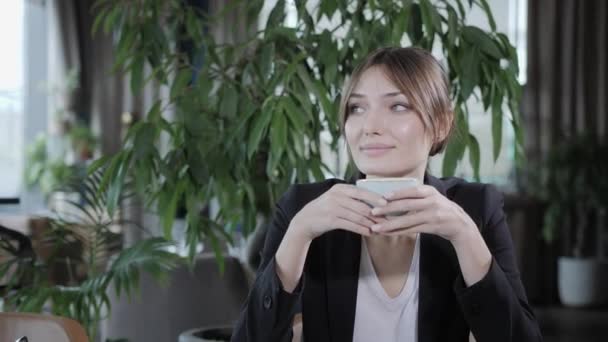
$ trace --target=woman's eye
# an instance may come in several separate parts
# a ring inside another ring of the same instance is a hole
[[[363,112],[363,108],[358,105],[350,105],[349,108],[349,113],[361,113]]]
[[[392,106],[392,110],[395,111],[401,112],[410,110],[408,109],[410,108],[406,105],[404,104],[395,104]]]

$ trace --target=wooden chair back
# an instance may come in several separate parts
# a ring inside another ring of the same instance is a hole
[[[0,341],[14,342],[88,342],[88,338],[84,329],[77,321],[62,317],[40,314],[4,312],[0,312]]]

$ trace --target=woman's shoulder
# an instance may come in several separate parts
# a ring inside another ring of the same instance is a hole
[[[449,198],[456,197],[473,198],[477,200],[482,199],[491,201],[494,200],[502,200],[502,194],[494,185],[489,183],[473,182],[457,177],[450,177],[436,178],[429,176],[428,183],[436,188]]]

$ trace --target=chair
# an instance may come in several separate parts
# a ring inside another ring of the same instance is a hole
[[[84,329],[79,323],[71,319],[55,316],[39,314],[23,313],[12,313],[0,313],[0,341],[5,341],[9,342],[18,341],[37,342],[41,341],[48,342],[88,342],[88,338]]]
[[[164,341],[177,341],[180,334],[187,330],[199,327],[215,327],[231,325],[238,317],[240,310],[249,290],[249,286],[245,270],[239,260],[233,257],[226,256],[224,275],[219,274],[215,256],[211,253],[204,253],[197,258],[191,272],[185,265],[169,273],[169,285],[164,287],[160,285],[146,273],[142,271],[139,291],[130,299],[124,294],[118,297],[112,287],[108,294],[112,307],[107,319],[101,322],[100,329],[101,340],[126,338],[131,342]]]

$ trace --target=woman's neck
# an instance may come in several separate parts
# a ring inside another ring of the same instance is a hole
[[[412,234],[397,235],[391,236],[384,235],[378,234],[373,234],[370,236],[364,237],[368,245],[372,245],[380,247],[380,246],[389,248],[394,247],[405,246],[403,245],[410,246],[416,239],[416,235]]]

